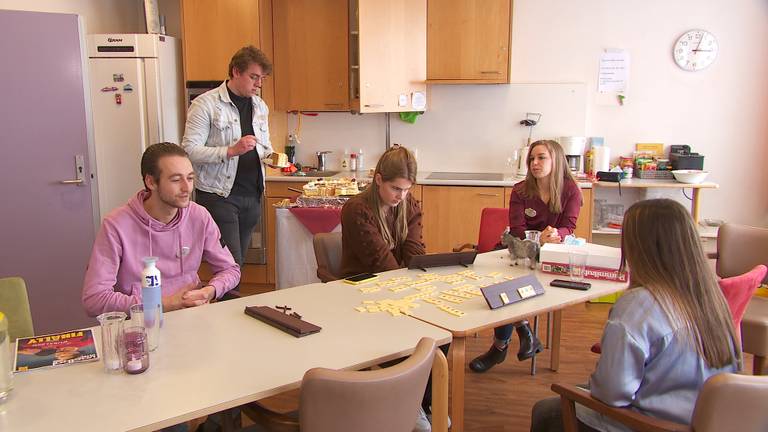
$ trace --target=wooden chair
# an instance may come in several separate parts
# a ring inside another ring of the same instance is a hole
[[[722,278],[727,278],[740,275],[760,264],[768,266],[768,229],[734,224],[724,224],[719,228],[717,242],[717,253],[709,256],[716,259],[716,274]],[[743,351],[754,355],[753,368],[753,374],[763,374],[768,372],[768,299],[759,297],[753,297],[747,306],[741,324],[741,330]],[[768,278],[764,278],[763,283],[768,282]]]
[[[341,258],[342,252],[342,232],[332,232],[330,233],[318,233],[313,238],[313,246],[318,267],[317,272],[318,278],[323,282],[328,282],[340,279]]]
[[[433,415],[432,431],[445,432],[448,427],[448,379],[447,360],[432,338],[422,338],[411,356],[403,362],[387,368],[368,371],[347,371],[316,368],[307,371],[302,380],[299,411],[287,414],[276,413],[257,403],[246,405],[243,411],[257,424],[252,428],[246,428],[245,431],[268,430],[274,432],[322,432],[349,431],[384,432],[411,432],[414,427],[428,377],[431,369],[433,381],[432,411]]]
[[[10,341],[13,342],[20,337],[29,337],[34,336],[33,322],[29,302],[26,285],[23,279],[19,277],[8,277],[0,279],[0,312],[3,312],[8,320],[9,327]]]
[[[591,396],[589,392],[571,385],[552,384],[551,389],[560,395],[562,406],[564,431],[569,432],[577,432],[578,428],[575,410],[575,402],[621,423],[638,432],[716,432],[737,430],[741,432],[755,432],[768,430],[768,417],[765,413],[765,402],[768,397],[768,377],[731,374],[724,373],[713,376],[706,381],[699,394],[694,410],[691,425],[681,424],[644,415],[631,409],[612,407]]]

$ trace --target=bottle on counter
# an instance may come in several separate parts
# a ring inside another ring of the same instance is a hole
[[[358,169],[357,158],[357,154],[353,153],[350,156],[349,170],[352,171],[357,171]]]
[[[8,327],[8,321],[3,313],[0,311],[0,403],[6,400],[9,393],[13,387],[13,376],[11,368],[12,361],[11,357],[10,338]]]
[[[285,152],[289,162],[296,164],[296,152],[299,141],[298,137],[294,134],[289,134],[287,138],[287,143],[285,147]]]
[[[346,150],[345,148],[343,157],[341,161],[341,170],[344,171],[348,171],[349,169],[350,161],[349,152],[347,148]]]
[[[145,265],[141,275],[142,281],[142,301],[144,313],[144,318],[150,350],[154,350],[159,345],[159,330],[162,325],[163,316],[162,311],[161,275],[159,269],[156,267],[157,257],[145,257],[143,260]]]
[[[363,154],[363,150],[364,149],[360,148],[358,153],[357,154],[357,166],[356,171],[363,171],[365,170]]]

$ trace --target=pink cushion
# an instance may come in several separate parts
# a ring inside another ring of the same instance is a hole
[[[741,321],[748,303],[759,285],[765,276],[768,269],[765,265],[758,265],[748,272],[741,275],[719,280],[719,284],[729,306],[732,316],[734,327],[740,338],[740,329]]]

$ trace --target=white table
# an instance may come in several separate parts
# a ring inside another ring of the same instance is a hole
[[[421,337],[431,337],[443,345],[451,340],[450,332],[418,320],[386,314],[361,314],[353,309],[360,301],[359,293],[348,285],[331,285],[315,284],[167,313],[159,347],[150,357],[150,368],[141,375],[105,374],[101,361],[55,369],[33,371],[15,375],[15,387],[8,401],[0,407],[0,430],[17,432],[52,430],[104,431],[146,431],[158,429],[250,402],[298,387],[304,373],[313,366],[354,370],[409,355]],[[321,332],[298,339],[244,314],[245,305],[273,306],[288,304],[306,320],[323,327]]]
[[[276,240],[275,250],[276,270],[276,289],[286,288],[321,282],[317,275],[317,263],[314,252],[313,243],[313,234],[291,213],[289,209],[277,208],[275,220]],[[341,224],[334,228],[333,232],[341,232]]]
[[[452,432],[459,432],[463,430],[464,414],[464,376],[466,368],[465,349],[465,338],[479,331],[518,321],[525,318],[554,311],[551,363],[552,370],[558,370],[559,364],[560,330],[561,312],[563,308],[626,289],[627,283],[591,280],[592,288],[587,291],[581,291],[548,286],[551,280],[564,277],[536,271],[536,276],[545,288],[545,294],[494,310],[490,310],[482,296],[469,299],[460,304],[445,303],[467,313],[461,319],[438,309],[434,305],[424,304],[413,310],[413,317],[451,331],[453,338],[449,355],[451,362],[451,408]],[[501,272],[502,276],[524,276],[532,271],[523,265],[511,266],[507,250],[503,250],[478,255],[474,264],[468,267],[477,274],[484,275],[494,272]],[[392,293],[385,287],[380,291],[365,295],[365,299],[379,300],[387,298],[398,299],[417,292],[411,289],[398,293]],[[424,271],[402,269],[380,274],[380,281],[400,276],[418,277]],[[450,274],[465,270],[462,266],[428,268],[428,272],[441,275]],[[436,289],[441,291],[451,289],[451,285],[440,282],[432,282]],[[340,282],[332,282],[327,285],[340,284]]]

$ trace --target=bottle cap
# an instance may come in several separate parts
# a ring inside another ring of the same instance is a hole
[[[142,258],[142,261],[147,265],[155,264],[157,262],[158,258],[153,256],[149,257],[146,257]]]

